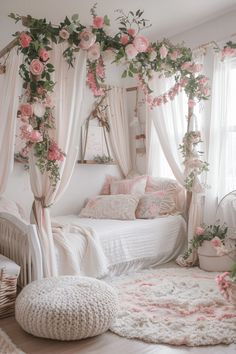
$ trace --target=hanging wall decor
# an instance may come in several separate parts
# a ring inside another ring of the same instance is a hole
[[[50,52],[52,48],[52,43],[60,43],[64,42],[69,44],[62,55],[72,68],[77,51],[83,50],[87,52],[87,83],[95,97],[103,96],[105,92],[103,85],[105,78],[105,65],[107,61],[118,63],[122,62],[125,67],[122,77],[136,77],[139,85],[145,93],[146,99],[150,107],[155,107],[174,99],[180,91],[184,90],[189,98],[188,103],[191,111],[198,100],[207,99],[209,94],[207,79],[204,75],[200,74],[201,66],[195,63],[190,49],[180,45],[175,45],[166,39],[160,41],[152,42],[140,33],[149,26],[149,21],[143,18],[143,11],[139,10],[135,12],[131,11],[127,14],[120,10],[118,12],[119,31],[112,37],[107,30],[110,23],[108,16],[101,16],[96,13],[96,5],[91,10],[92,20],[89,26],[80,23],[78,14],[73,15],[70,20],[67,16],[57,27],[44,19],[36,19],[30,16],[22,16],[12,13],[8,15],[17,22],[21,21],[27,29],[20,33],[15,33],[16,40],[13,44],[18,46],[18,50],[24,55],[24,61],[20,68],[20,74],[23,79],[24,94],[19,110],[19,118],[22,122],[21,131],[21,137],[25,142],[24,155],[32,148],[36,157],[36,163],[42,173],[47,173],[54,187],[60,178],[59,167],[65,156],[55,140],[52,133],[55,128],[53,113],[53,105],[51,97],[55,83],[52,78],[54,67],[50,62]],[[149,86],[149,81],[153,76],[157,71],[161,77],[175,76],[175,83],[173,87],[156,98]],[[188,120],[192,119],[190,113]]]

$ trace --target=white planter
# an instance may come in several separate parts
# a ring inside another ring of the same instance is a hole
[[[230,271],[231,267],[232,267],[234,262],[234,258],[236,255],[235,251],[230,252],[229,255],[218,256],[216,252],[216,251],[211,244],[211,241],[204,241],[200,247],[198,247],[198,251],[199,263],[200,268],[207,271],[221,272]]]

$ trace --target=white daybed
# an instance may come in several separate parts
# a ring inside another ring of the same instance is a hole
[[[146,220],[142,219],[130,220],[102,220],[83,218],[74,215],[55,217],[52,222],[62,225],[79,225],[91,229],[96,239],[100,244],[103,253],[106,259],[106,264],[110,275],[147,267],[167,262],[177,257],[183,248],[186,241],[186,224],[183,217],[179,215],[163,217],[156,219]],[[36,226],[28,224],[14,216],[7,213],[0,213],[0,253],[8,257],[21,266],[21,275],[19,278],[19,285],[24,286],[33,280],[42,278],[43,274],[43,264],[41,248],[37,233]],[[84,235],[69,233],[66,235],[67,249],[67,253],[60,242],[60,237],[54,237],[57,259],[58,271],[59,275],[68,274],[75,274],[75,269],[80,270],[81,274],[92,275],[87,273],[81,267],[80,262],[85,260],[89,255],[86,248],[88,243]]]

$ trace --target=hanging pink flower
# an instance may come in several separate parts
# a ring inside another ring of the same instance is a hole
[[[159,50],[160,56],[161,59],[165,59],[168,53],[168,50],[164,44],[163,43]]]
[[[23,32],[22,32],[19,37],[19,40],[21,47],[25,48],[29,47],[30,43],[31,43],[32,39],[30,36]]]
[[[63,28],[59,31],[59,35],[62,39],[67,40],[69,38],[70,34],[65,28]]]
[[[148,48],[150,43],[148,39],[146,37],[139,35],[134,38],[133,43],[134,46],[138,52],[146,52]]]
[[[204,76],[199,79],[199,83],[202,85],[204,85],[208,82],[208,78],[205,76]]]
[[[98,28],[98,29],[103,27],[104,23],[104,18],[100,16],[95,16],[93,19],[93,26],[94,28]]]
[[[182,71],[183,70],[191,71],[193,63],[190,61],[186,61],[188,62],[183,63],[181,67]]]
[[[35,143],[43,141],[43,138],[41,134],[38,130],[33,130],[30,135],[29,138],[29,140],[33,143]]]
[[[31,133],[33,129],[33,127],[29,124],[25,124],[21,126],[20,129],[21,133],[20,136],[22,139],[29,140],[30,138]]]
[[[122,35],[121,35],[120,39],[120,43],[124,45],[126,45],[129,41],[129,36],[125,34],[124,34]]]
[[[170,56],[171,60],[175,61],[178,57],[179,59],[180,53],[178,50],[174,50],[173,52],[169,53],[169,58]]]
[[[191,99],[189,99],[188,102],[188,106],[189,108],[193,108],[196,104],[195,100]]]
[[[137,49],[135,48],[133,44],[128,44],[125,48],[125,52],[127,56],[128,59],[131,60],[136,57],[136,56],[138,53]]]
[[[27,103],[23,103],[25,104],[21,104],[20,107],[21,115],[24,116],[28,117],[32,116],[33,112],[33,108],[31,104]]]
[[[92,33],[90,29],[86,28],[81,32],[79,36],[80,40],[80,45],[79,43],[80,48],[87,50],[88,49],[96,42],[96,35]]]
[[[51,161],[63,161],[65,156],[59,148],[56,142],[52,141],[50,144],[50,147],[48,152],[47,159]]]
[[[129,28],[127,31],[130,36],[135,37],[135,36],[137,32],[134,28]]]
[[[222,50],[222,58],[224,59],[226,57],[231,57],[235,55],[236,55],[236,48],[226,47]]]
[[[48,51],[44,48],[40,48],[39,52],[38,54],[41,60],[43,61],[47,61],[49,59],[49,55]]]
[[[87,54],[89,62],[90,61],[94,61],[98,59],[99,59],[100,55],[100,44],[101,43],[97,42],[91,46],[88,50]]]
[[[43,95],[46,91],[42,86],[38,86],[37,88],[37,92],[39,95]]]
[[[194,73],[200,72],[202,70],[203,66],[202,64],[193,64],[191,72],[192,71]]]
[[[30,64],[30,72],[34,75],[41,75],[44,69],[44,65],[43,64],[40,60],[36,59],[33,59]]]
[[[201,227],[197,227],[195,231],[195,233],[198,237],[199,236],[203,235],[205,230]]]

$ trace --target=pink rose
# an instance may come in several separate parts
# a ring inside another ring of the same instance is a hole
[[[189,108],[193,108],[196,104],[196,103],[193,99],[189,99],[188,102],[188,106]]]
[[[45,93],[45,89],[41,86],[38,86],[37,88],[37,92],[40,96],[41,95]]]
[[[195,73],[200,72],[202,70],[203,66],[202,64],[194,64],[192,67],[192,72]]]
[[[139,35],[141,36],[136,36],[133,41],[133,44],[137,51],[140,52],[146,52],[148,48],[150,43],[148,39],[146,37]]]
[[[134,37],[136,35],[137,31],[135,29],[131,28],[130,27],[127,31],[130,36]]]
[[[44,65],[43,64],[40,60],[36,59],[33,59],[30,64],[30,72],[34,75],[41,75],[44,69]]]
[[[41,134],[38,130],[33,130],[31,133],[29,138],[31,142],[35,143],[43,141],[43,138]]]
[[[32,40],[32,38],[28,35],[26,33],[22,32],[19,37],[19,41],[21,46],[24,48],[25,48],[29,47],[30,43]]]
[[[43,61],[47,61],[49,59],[49,55],[48,51],[44,48],[42,48],[40,49],[38,54],[41,60]]]
[[[88,49],[96,42],[96,35],[94,35],[89,29],[85,29],[80,33],[79,38],[80,36],[80,45],[79,43],[80,48],[87,50]]]
[[[203,235],[205,230],[201,227],[197,227],[195,231],[195,233],[198,237],[199,236]]]
[[[64,160],[64,156],[65,156],[59,148],[56,142],[52,141],[50,144],[50,147],[48,152],[47,159],[51,161],[62,161]]]
[[[168,49],[164,46],[166,45],[162,45],[159,50],[160,55],[161,59],[165,59],[168,53]]]
[[[68,39],[70,35],[68,31],[64,28],[63,28],[59,31],[59,35],[62,39],[67,40]]]
[[[49,108],[53,106],[53,101],[51,96],[47,95],[46,96],[44,100],[45,107],[49,107]]]
[[[225,57],[231,57],[235,55],[236,53],[236,48],[226,47],[222,50],[222,55],[223,59]]]
[[[125,48],[125,52],[127,56],[128,59],[130,60],[134,58],[135,58],[138,53],[137,49],[135,48],[133,44],[128,44]]]
[[[33,108],[31,104],[27,103],[23,104],[21,104],[20,108],[21,114],[22,116],[26,116],[27,117],[32,116],[33,112]]]
[[[178,50],[175,50],[171,53],[169,53],[169,58],[170,56],[171,60],[175,61],[178,57],[179,58],[180,53],[179,52]]]
[[[120,43],[124,45],[126,45],[129,41],[129,36],[125,34],[124,34],[122,35],[121,35],[120,39]]]
[[[104,18],[100,16],[95,16],[93,19],[93,27],[96,28],[102,28],[104,24]]]
[[[214,237],[211,241],[212,246],[216,248],[219,247],[223,246],[222,245],[222,242],[221,241],[218,237]]]
[[[23,139],[29,140],[30,138],[31,133],[33,129],[33,127],[29,124],[25,124],[20,127],[21,132],[20,137]]]
[[[90,61],[94,61],[98,59],[99,59],[100,55],[100,43],[97,42],[91,46],[88,50],[87,54],[88,56],[88,60]]]

